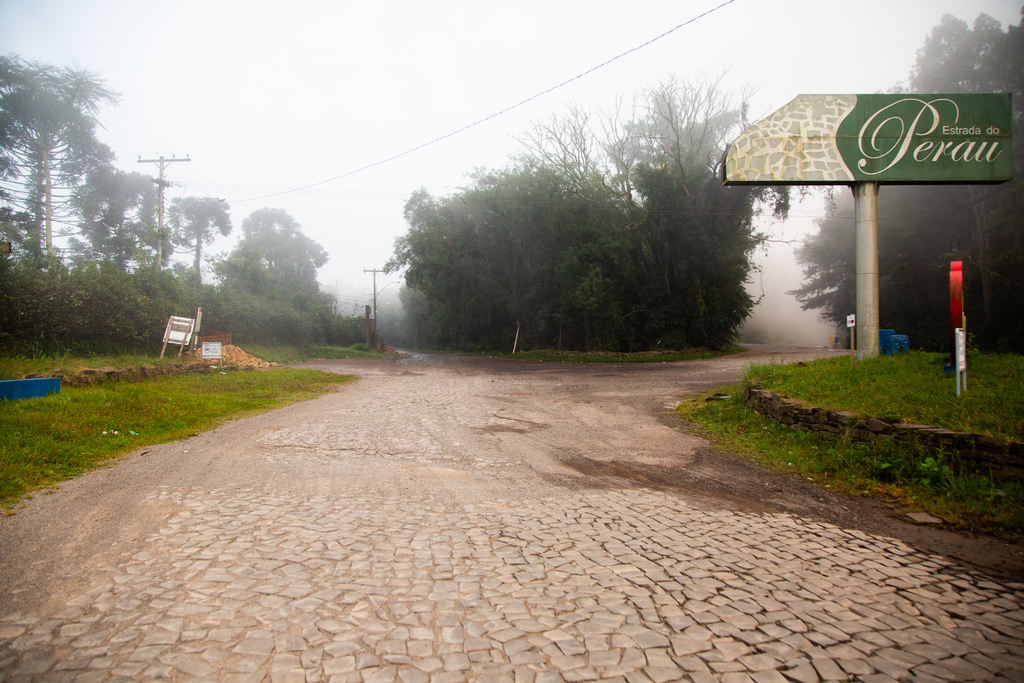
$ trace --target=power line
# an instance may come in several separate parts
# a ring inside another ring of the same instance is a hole
[[[678,30],[691,24],[711,14],[736,1],[737,0],[727,0],[719,5],[696,16],[641,44],[615,56],[579,74],[495,113],[485,117],[451,132],[387,158],[330,178],[288,190],[238,200],[234,203],[255,201],[297,192],[357,174],[400,158],[447,139],[500,116],[578,80],[634,52],[638,51]]]

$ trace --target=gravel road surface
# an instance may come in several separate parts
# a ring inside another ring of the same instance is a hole
[[[131,680],[446,682],[648,681],[749,682],[1024,680],[1024,588],[1018,547],[916,527],[892,518],[877,504],[843,497],[732,458],[686,430],[666,410],[682,396],[736,380],[750,360],[794,361],[831,353],[813,349],[756,346],[749,354],[699,362],[632,365],[537,363],[416,354],[378,361],[326,361],[302,364],[363,378],[319,399],[238,421],[185,441],[147,449],[19,505],[17,514],[0,519],[0,681],[98,681]]]

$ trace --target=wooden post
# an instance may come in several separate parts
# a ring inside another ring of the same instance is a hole
[[[200,329],[202,313],[202,308],[198,306],[195,321],[195,325],[191,341],[191,351],[193,355],[197,347],[198,336]]]
[[[366,344],[368,351],[371,347],[371,331],[370,322],[371,306],[366,304],[365,309],[365,322],[366,340]]]
[[[163,345],[161,351],[160,358],[162,359],[164,355],[170,333],[173,317],[172,315],[168,320],[163,340]]]

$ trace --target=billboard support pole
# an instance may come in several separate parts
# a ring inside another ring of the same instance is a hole
[[[865,360],[879,355],[879,290],[877,198],[880,182],[857,182],[852,187],[855,200],[856,262],[856,310],[857,328],[859,332],[860,349],[857,354],[858,359]]]

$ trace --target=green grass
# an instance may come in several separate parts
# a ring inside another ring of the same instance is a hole
[[[815,433],[797,433],[747,409],[743,401],[743,382],[711,392],[731,395],[729,400],[705,402],[705,395],[680,403],[677,412],[730,451],[773,469],[814,481],[833,492],[876,496],[906,511],[926,511],[959,528],[983,533],[1024,533],[1024,485],[1017,482],[1002,482],[966,466],[954,453],[929,454],[917,445],[882,441],[877,448]],[[904,418],[912,422],[1019,439],[1024,408],[1021,403],[1022,358],[1015,356],[980,356],[970,359],[968,392],[956,401],[954,380],[943,376],[944,355],[916,353],[861,362],[851,371],[849,358],[824,359],[801,365],[752,365],[745,378],[772,390],[826,408],[852,411],[862,416]]]
[[[1016,355],[977,355],[968,359],[968,390],[956,398],[954,376],[943,375],[943,364],[949,361],[945,355],[914,352],[892,357],[883,356],[859,363],[851,370],[849,357],[836,357],[814,361],[803,365],[757,365],[750,368],[745,378],[768,389],[824,408],[846,410],[865,416],[900,419],[906,422],[933,425],[947,429],[993,435],[1024,442],[1024,357]]]
[[[121,368],[169,365],[197,360],[184,355],[177,357],[177,347],[169,347],[163,359],[145,354],[79,357],[66,354],[54,357],[27,358],[15,357],[0,357],[0,380],[17,379],[29,374],[53,374],[58,373],[73,374],[81,369],[106,367]],[[265,346],[241,344],[239,348],[265,361],[283,364],[291,364],[317,359],[379,358],[384,355],[374,351],[363,351],[348,347],[317,345],[302,347],[281,345]]]
[[[163,359],[142,354],[134,355],[100,356],[78,357],[66,354],[54,357],[26,358],[16,357],[0,357],[0,380],[18,379],[28,374],[36,373],[40,374],[73,373],[81,369],[109,367],[120,368],[165,365],[192,361],[184,356],[177,358],[175,346],[175,353],[166,353]]]
[[[293,364],[309,360],[338,359],[380,358],[385,356],[377,351],[364,351],[349,347],[314,345],[307,347],[300,347],[280,345],[270,346],[263,346],[251,344],[239,344],[238,347],[251,354],[265,361],[283,364]]]
[[[0,400],[0,422],[4,431],[0,446],[0,506],[9,506],[28,492],[53,486],[143,446],[183,439],[238,417],[248,416],[333,391],[339,385],[354,381],[356,377],[303,369],[279,368],[260,372],[211,373],[204,375],[170,376],[138,382],[111,382],[96,386],[63,388],[59,394],[10,402]]]
[[[671,350],[631,353],[605,352],[579,352],[550,349],[533,350],[514,354],[506,352],[485,352],[490,357],[534,361],[585,362],[614,362],[618,363],[639,362],[671,362],[714,358],[743,352],[747,349],[737,346],[732,346],[723,350],[717,350],[702,348],[689,349],[677,351]]]

